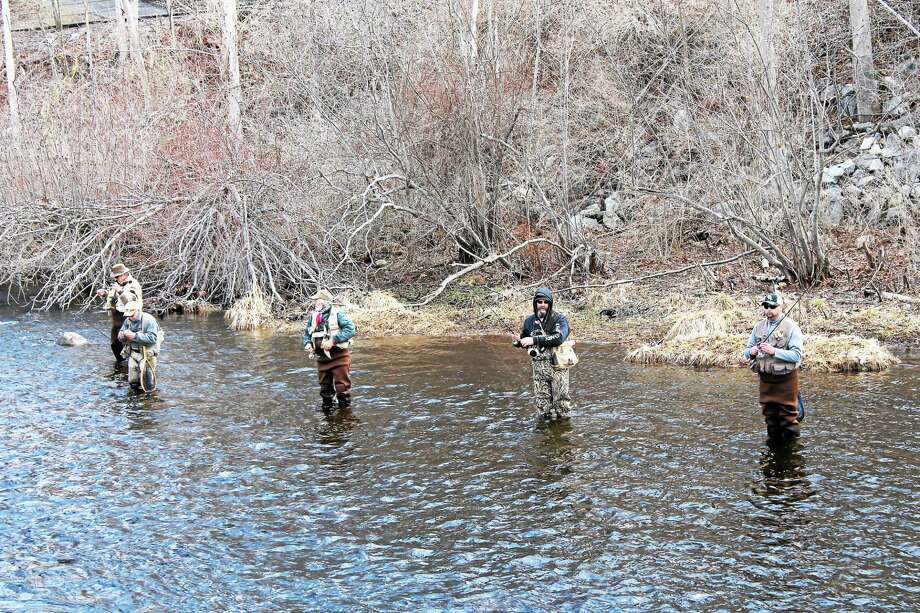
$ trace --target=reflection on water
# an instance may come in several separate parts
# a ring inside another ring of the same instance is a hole
[[[169,318],[157,394],[129,393],[124,369],[113,366],[102,315],[26,314],[0,311],[0,610],[317,610],[497,610],[914,609],[920,593],[920,486],[920,362],[913,356],[889,373],[844,377],[803,375],[810,411],[800,440],[779,448],[767,446],[753,379],[747,372],[703,372],[627,365],[614,348],[586,345],[571,380],[576,408],[570,422],[552,423],[534,421],[527,359],[502,339],[462,339],[440,344],[409,338],[364,341],[354,355],[354,407],[327,413],[320,411],[316,376],[295,338],[229,333],[220,319]],[[95,341],[89,347],[66,349],[43,341],[69,329]]]

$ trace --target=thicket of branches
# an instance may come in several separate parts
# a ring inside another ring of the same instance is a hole
[[[853,81],[845,5],[814,0],[782,5],[772,31],[776,62],[772,81],[758,23],[759,3],[647,2],[453,0],[435,4],[413,0],[326,2],[302,0],[246,8],[238,22],[242,137],[227,128],[227,68],[219,11],[204,8],[189,17],[140,23],[140,67],[107,25],[17,39],[19,135],[0,155],[0,281],[16,299],[34,298],[39,307],[87,302],[115,260],[129,263],[164,306],[198,296],[226,306],[256,292],[279,304],[304,301],[317,285],[365,289],[385,278],[415,297],[430,296],[447,276],[488,264],[506,271],[510,282],[531,282],[557,274],[576,276],[605,275],[605,249],[625,234],[641,238],[648,252],[667,259],[696,228],[724,232],[743,250],[757,252],[792,278],[812,282],[828,275],[828,232],[820,226],[820,176],[829,137],[854,128],[825,92]],[[918,39],[890,11],[872,12],[877,67],[882,75],[919,51]],[[619,226],[604,232],[587,231],[577,212],[614,195]],[[920,23],[920,7],[904,0],[885,3],[906,20]]]

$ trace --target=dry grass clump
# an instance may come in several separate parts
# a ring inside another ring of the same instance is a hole
[[[873,339],[866,339],[851,335],[840,335],[832,337],[816,336],[806,336],[806,355],[802,366],[807,370],[819,372],[858,372],[865,371],[876,372],[884,370],[899,363],[898,359]]]
[[[741,355],[750,333],[740,331],[746,329],[745,313],[729,297],[718,297],[709,303],[715,308],[708,308],[689,315],[678,317],[662,343],[642,346],[628,353],[625,361],[641,364],[672,364],[697,368],[734,367],[745,365]],[[847,334],[828,337],[816,335],[806,337],[804,369],[820,372],[851,372],[884,370],[898,363],[898,359],[876,341]]]
[[[902,308],[896,308],[885,306],[874,306],[856,312],[847,321],[848,330],[863,335],[877,337],[882,340],[898,340],[920,337],[920,316],[914,315]]]
[[[738,331],[741,327],[745,314],[730,297],[719,294],[712,298],[706,308],[678,316],[661,343],[642,346],[628,353],[625,361],[643,364],[667,363],[701,368],[738,366],[740,362],[740,353],[747,339],[746,335]]]
[[[220,311],[220,307],[208,301],[201,299],[190,299],[188,300],[178,300],[175,304],[178,310],[186,314],[203,315],[208,315]]]
[[[348,306],[347,311],[357,328],[360,335],[365,337],[407,335],[438,335],[452,331],[455,327],[439,308],[431,308],[419,311],[409,309],[393,295],[382,291],[372,291],[354,304]]]
[[[225,318],[229,323],[231,330],[254,330],[273,320],[270,300],[267,300],[259,286],[253,286],[249,295],[237,301],[233,305],[225,314]]]
[[[625,359],[629,362],[640,364],[672,364],[700,368],[722,367],[723,368],[742,366],[741,352],[747,339],[746,335],[721,333],[710,336],[700,336],[676,338],[657,345],[646,345],[629,352]]]

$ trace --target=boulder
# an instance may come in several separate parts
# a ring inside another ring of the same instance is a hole
[[[825,168],[822,174],[822,183],[828,184],[835,183],[842,177],[852,174],[856,168],[856,164],[851,160],[846,160],[844,162]]]
[[[835,227],[841,224],[845,215],[845,208],[846,200],[841,189],[837,187],[833,187],[825,190],[822,194],[822,206],[820,210],[819,221],[823,224],[829,227]]]
[[[839,114],[846,117],[856,117],[858,113],[856,95],[856,87],[852,84],[847,84],[840,88],[837,100],[837,109]]]
[[[906,114],[909,110],[902,96],[898,95],[885,101],[882,106],[882,110],[883,114],[891,116],[900,116]]]
[[[74,332],[65,332],[57,339],[56,343],[61,346],[70,347],[80,347],[89,344],[89,342],[86,338],[79,334]]]
[[[908,58],[897,65],[896,69],[897,73],[905,77],[915,76],[920,70],[920,58]]]
[[[877,172],[883,170],[884,164],[879,157],[869,154],[864,153],[857,156],[855,161],[856,167],[867,172]]]
[[[581,231],[597,231],[605,229],[598,221],[590,217],[583,217],[578,215],[574,215],[570,219],[572,227]]]
[[[883,149],[880,154],[882,158],[893,158],[902,156],[905,152],[903,144],[898,136],[894,134],[890,134],[887,138]]]
[[[912,126],[903,126],[898,129],[898,135],[901,139],[906,141],[914,139],[917,137],[917,130]]]
[[[604,209],[602,219],[603,225],[611,229],[619,227],[625,221],[624,208],[624,204],[620,196],[617,192],[612,192],[604,201]]]
[[[885,215],[885,223],[890,226],[903,226],[908,224],[911,219],[910,211],[905,202],[889,208]]]

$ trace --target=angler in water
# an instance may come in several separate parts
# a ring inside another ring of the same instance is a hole
[[[162,330],[152,315],[143,312],[139,302],[130,302],[124,308],[126,318],[118,335],[118,340],[124,344],[124,351],[128,360],[128,381],[133,388],[140,388],[147,392],[153,391],[156,386],[156,380],[157,362],[163,337]]]
[[[543,419],[568,419],[571,407],[571,400],[569,390],[569,371],[565,368],[555,368],[553,362],[556,357],[553,349],[561,346],[569,337],[569,325],[565,316],[561,313],[553,311],[553,294],[548,288],[538,288],[533,299],[533,314],[525,319],[520,335],[512,340],[515,346],[527,349],[531,358],[534,395],[537,411]]]
[[[303,337],[303,345],[309,356],[316,360],[323,409],[327,411],[332,409],[336,400],[340,409],[351,405],[350,352],[349,348],[357,330],[353,323],[342,309],[333,305],[333,296],[323,288],[311,297],[313,301],[313,309],[309,314]]]
[[[783,313],[783,296],[778,292],[772,292],[765,295],[762,301],[764,317],[754,328],[743,353],[744,358],[750,361],[750,367],[759,377],[759,399],[770,439],[776,441],[788,440],[800,436],[800,422],[804,417],[804,406],[799,393],[799,370],[804,350],[802,333],[797,323]]]
[[[110,311],[112,322],[110,341],[113,354],[118,362],[123,361],[123,345],[118,336],[125,320],[124,305],[131,302],[139,302],[142,306],[142,289],[140,284],[131,274],[128,268],[124,264],[118,263],[111,270],[111,276],[113,280],[111,287],[97,290],[97,296],[106,298],[106,309]]]

